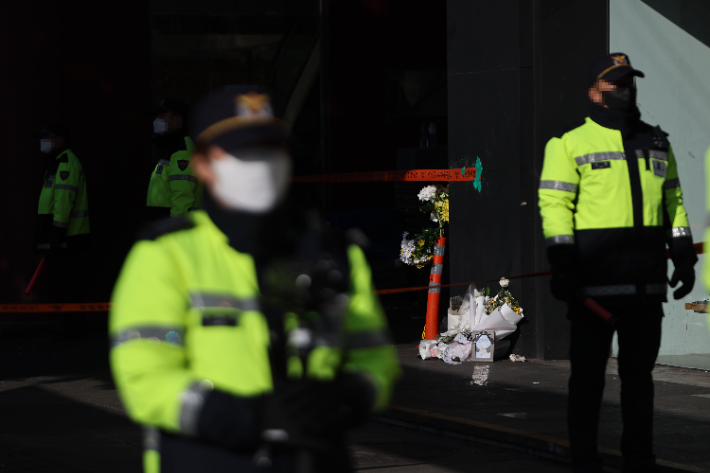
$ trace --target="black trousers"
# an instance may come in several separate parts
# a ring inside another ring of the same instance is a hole
[[[583,306],[570,304],[568,316],[571,322],[571,343],[570,347],[571,375],[569,382],[568,427],[574,472],[601,472],[601,461],[597,452],[599,416],[605,381],[606,366],[610,353],[614,330],[618,332],[618,364],[621,383],[621,403],[623,426],[621,445],[625,471],[651,471],[655,462],[653,451],[653,413],[654,391],[652,373],[660,346],[663,311],[661,302],[642,306],[605,307],[619,319],[614,327]]]

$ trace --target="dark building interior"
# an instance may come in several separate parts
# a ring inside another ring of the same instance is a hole
[[[0,300],[4,303],[51,302],[107,302],[118,271],[139,227],[153,155],[149,108],[168,96],[177,96],[192,104],[212,90],[248,83],[270,86],[280,99],[282,115],[293,126],[295,171],[298,176],[349,172],[472,167],[478,157],[483,164],[483,193],[465,182],[450,184],[452,204],[443,283],[469,281],[547,270],[535,194],[545,142],[554,130],[586,112],[587,98],[579,92],[588,60],[608,50],[608,3],[604,0],[549,0],[488,2],[404,0],[192,1],[124,1],[120,9],[87,1],[17,3],[5,6],[0,34],[11,47],[1,52],[5,69],[0,134],[6,150],[5,167],[8,183],[1,191],[11,216],[0,236],[2,248]],[[293,197],[322,211],[327,223],[336,228],[360,227],[370,240],[368,255],[378,289],[428,285],[428,270],[403,265],[398,258],[402,232],[427,226],[427,216],[419,212],[416,194],[424,182],[362,182],[354,183],[297,183],[292,186]],[[49,264],[30,298],[21,295],[39,260],[30,250],[42,171],[37,143],[30,134],[55,119],[65,120],[72,131],[73,148],[86,169],[94,246],[81,268]],[[511,288],[526,306],[526,319],[518,333],[525,333],[515,348],[537,357],[566,357],[565,324],[545,324],[545,312],[562,309],[549,295],[545,278],[513,282]],[[427,297],[426,291],[382,297],[394,332],[409,340],[417,339],[423,324]],[[60,288],[73,284],[84,300],[68,301]],[[5,314],[5,322],[43,318],[42,314]],[[442,290],[441,319],[445,318],[448,297],[464,290]],[[584,38],[578,35],[580,20],[586,25]],[[421,134],[435,127],[436,135]]]
[[[12,226],[2,233],[3,256],[0,261],[3,277],[0,299],[5,303],[38,302],[107,302],[116,276],[138,229],[153,157],[149,108],[166,97],[180,97],[191,105],[210,91],[240,84],[264,84],[276,92],[285,119],[293,126],[295,175],[446,167],[447,111],[446,74],[446,2],[364,1],[321,2],[317,0],[246,2],[215,0],[196,2],[156,1],[124,3],[120,10],[81,1],[59,6],[55,1],[13,6],[3,20],[5,37],[17,46],[3,53],[12,75],[6,77],[1,131],[8,154],[8,171],[13,177],[4,200],[12,200]],[[72,146],[87,172],[93,243],[92,253],[82,268],[56,267],[50,260],[31,297],[21,295],[39,259],[30,251],[37,197],[43,171],[36,141],[29,135],[50,120],[64,120],[72,130]],[[326,184],[294,184],[293,193],[300,200],[323,211],[327,221],[337,228],[360,227],[369,238],[369,255],[378,288],[428,284],[428,271],[406,267],[397,260],[402,230],[427,224],[427,218],[418,212],[415,195],[421,183],[372,183]],[[397,320],[418,309],[415,325],[422,325],[426,293],[391,297],[382,302]],[[435,124],[438,138],[421,150],[421,127]],[[66,277],[75,283],[83,301],[65,300]],[[43,315],[23,315],[38,319]]]

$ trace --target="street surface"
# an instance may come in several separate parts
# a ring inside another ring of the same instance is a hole
[[[508,360],[486,363],[469,362],[458,365],[448,365],[439,360],[420,360],[414,344],[398,344],[397,348],[405,375],[397,387],[392,404],[407,408],[526,432],[531,436],[544,435],[567,441],[566,415],[569,362],[532,360],[525,363],[514,363]],[[654,370],[655,394],[654,441],[657,458],[710,472],[710,373],[705,371],[670,367],[657,365]],[[607,367],[606,384],[600,419],[599,446],[618,451],[623,426],[620,405],[620,383],[615,359],[610,359]]]
[[[105,332],[96,330],[92,333],[76,334],[71,340],[48,333],[0,339],[0,358],[4,361],[0,377],[0,472],[100,472],[104,473],[141,471],[141,436],[139,428],[128,420],[118,398],[110,376]],[[484,472],[568,472],[566,464],[540,459],[532,455],[374,422],[369,422],[352,434],[352,453],[356,470],[371,472],[426,472],[439,473],[477,471],[484,465]]]

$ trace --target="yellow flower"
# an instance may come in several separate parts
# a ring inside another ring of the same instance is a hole
[[[424,246],[425,242],[424,240],[420,240],[416,243],[420,246]]]
[[[441,222],[447,223],[449,220],[449,200],[445,200],[440,207],[439,211],[437,213]]]

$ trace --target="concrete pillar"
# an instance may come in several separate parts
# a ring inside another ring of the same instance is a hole
[[[608,0],[501,0],[494,2],[475,2],[468,0],[448,0],[448,46],[449,168],[474,167],[479,158],[482,166],[480,192],[470,183],[451,184],[450,267],[452,281],[480,280],[549,270],[537,203],[537,190],[545,145],[556,129],[587,115],[589,106],[586,94],[586,73],[589,63],[608,52]],[[526,317],[515,337],[515,353],[540,359],[562,359],[568,357],[568,323],[565,317],[565,306],[553,299],[549,291],[548,277],[511,282],[510,290],[521,301]],[[490,283],[491,291],[499,290],[498,283]]]

